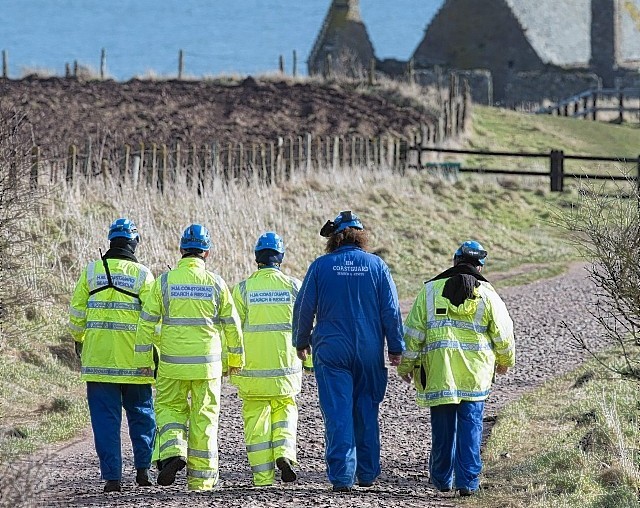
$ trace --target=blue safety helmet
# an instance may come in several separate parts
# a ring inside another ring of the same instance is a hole
[[[463,242],[454,254],[453,260],[463,260],[471,262],[477,265],[484,266],[488,253],[479,242],[472,240]]]
[[[273,232],[266,232],[259,237],[256,244],[254,251],[256,252],[268,249],[275,251],[281,254],[285,254],[285,249],[283,240],[277,233]]]
[[[119,218],[114,221],[109,228],[108,238],[109,242],[115,238],[124,238],[130,240],[135,240],[139,241],[140,237],[138,230],[134,222],[126,218]]]
[[[196,249],[203,251],[209,251],[211,246],[211,241],[209,232],[206,227],[200,224],[192,224],[185,229],[180,242],[180,248],[186,250]]]
[[[334,223],[336,227],[335,233],[340,232],[349,227],[362,230],[364,227],[358,216],[350,211],[341,211],[339,215],[335,218]]]

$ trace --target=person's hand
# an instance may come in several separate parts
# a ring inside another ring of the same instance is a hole
[[[495,368],[496,373],[500,375],[504,375],[507,374],[508,370],[508,366],[496,365],[496,370]]]
[[[303,362],[306,361],[307,357],[311,354],[311,350],[310,347],[305,347],[307,348],[297,350],[297,355],[299,359]]]
[[[138,371],[142,376],[147,377],[153,377],[154,371],[153,373],[153,369],[148,367],[143,367],[145,368],[138,368]]]
[[[239,367],[229,367],[228,370],[228,374],[231,375],[235,375],[239,374],[242,369]]]
[[[412,378],[411,374],[406,374],[404,375],[400,375],[401,379],[407,383],[410,384],[412,383]]]
[[[401,354],[398,355],[389,353],[388,356],[389,363],[393,366],[397,367],[400,363],[402,358]]]

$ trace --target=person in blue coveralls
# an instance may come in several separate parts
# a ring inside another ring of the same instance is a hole
[[[326,430],[325,435],[327,474],[335,492],[350,492],[356,480],[359,487],[371,487],[380,473],[380,439],[378,411],[386,390],[387,374],[384,355],[386,338],[389,362],[395,367],[399,364],[404,348],[402,321],[396,288],[388,268],[382,259],[366,251],[368,234],[358,216],[350,211],[343,211],[332,221],[327,221],[319,234],[327,239],[326,254],[316,259],[308,269],[294,307],[293,318],[293,341],[301,361],[305,360],[313,347],[313,361],[320,405]]]

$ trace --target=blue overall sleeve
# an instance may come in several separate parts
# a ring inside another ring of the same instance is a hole
[[[405,349],[405,345],[403,337],[403,330],[402,319],[396,287],[386,264],[383,264],[381,277],[382,282],[379,286],[379,297],[383,330],[386,337],[388,350],[389,354],[400,355]]]
[[[293,316],[293,328],[292,339],[294,347],[299,350],[311,346],[311,334],[317,308],[318,296],[316,276],[315,274],[316,266],[315,262],[309,267],[294,305]]]

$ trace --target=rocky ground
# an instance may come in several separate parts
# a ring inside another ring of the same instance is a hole
[[[409,101],[401,105],[383,99],[376,93],[357,93],[334,84],[279,81],[275,78],[257,81],[252,78],[233,81],[176,81],[132,80],[124,83],[97,80],[83,81],[71,78],[45,78],[30,77],[20,80],[0,80],[0,108],[15,108],[27,116],[34,143],[42,147],[44,156],[64,154],[71,143],[83,146],[91,138],[94,150],[112,146],[122,147],[126,143],[136,146],[140,142],[172,145],[177,142],[192,144],[238,142],[248,143],[275,142],[279,136],[301,136],[310,132],[314,137],[356,134],[372,138],[381,134],[408,135],[410,130],[423,123],[432,123],[433,119]]]
[[[323,456],[323,426],[317,402],[314,377],[306,376],[303,392],[299,398],[300,414],[298,442],[300,468],[298,483],[259,489],[251,488],[251,475],[245,455],[239,401],[233,387],[225,383],[219,436],[221,485],[218,490],[204,494],[187,494],[184,471],[171,488],[139,488],[134,485],[134,473],[128,440],[124,440],[127,451],[123,493],[103,495],[97,459],[93,450],[91,432],[87,432],[75,441],[50,452],[41,476],[48,485],[41,495],[40,506],[138,506],[167,508],[180,506],[275,507],[286,505],[312,506],[371,507],[393,506],[402,507],[443,507],[456,506],[452,495],[438,493],[429,486],[426,472],[430,441],[429,411],[416,409],[413,398],[413,388],[401,381],[395,372],[390,371],[388,392],[381,409],[382,449],[382,475],[372,489],[356,489],[350,494],[333,494],[326,479]],[[515,322],[519,364],[506,376],[498,379],[487,405],[486,417],[490,421],[501,407],[544,381],[571,369],[583,361],[583,353],[573,346],[568,330],[597,337],[597,326],[587,310],[596,303],[583,267],[573,266],[566,274],[555,278],[501,291]]]

